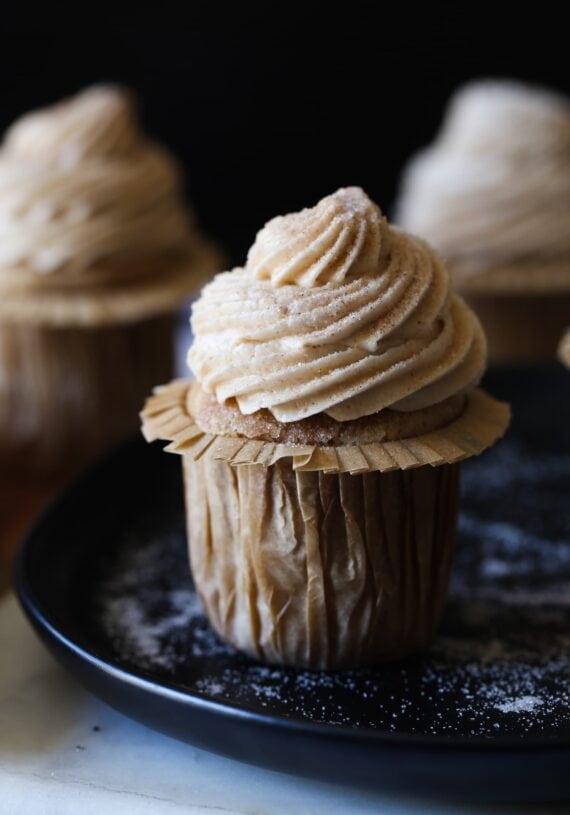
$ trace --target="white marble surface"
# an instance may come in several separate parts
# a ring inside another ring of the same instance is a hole
[[[92,815],[121,815],[131,813],[213,815],[409,815],[462,815],[468,813],[525,813],[563,813],[564,807],[478,807],[397,800],[379,795],[273,773],[216,756],[163,736],[117,713],[85,691],[58,666],[35,637],[13,597],[9,597],[0,602],[0,814],[5,815]]]

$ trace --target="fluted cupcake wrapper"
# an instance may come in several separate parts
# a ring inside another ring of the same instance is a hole
[[[249,655],[270,663],[317,669],[351,668],[387,660],[424,650],[431,641],[445,601],[455,538],[459,465],[384,473],[374,472],[357,475],[293,471],[290,459],[281,459],[269,467],[260,464],[237,468],[222,460],[183,456],[190,558],[194,580],[210,622],[221,637]]]
[[[271,663],[318,669],[358,667],[420,651],[429,646],[445,601],[455,538],[460,459],[481,452],[503,433],[509,421],[509,408],[478,390],[469,396],[463,416],[438,432],[394,442],[336,447],[296,447],[202,433],[188,411],[188,389],[194,385],[185,379],[157,389],[142,413],[144,434],[149,441],[159,438],[172,441],[167,450],[183,455],[190,559],[195,582],[208,618],[221,637],[249,655]]]
[[[115,282],[107,280],[100,285],[81,286],[79,274],[79,286],[68,284],[63,288],[51,288],[44,285],[35,287],[31,285],[20,289],[0,288],[0,322],[62,327],[67,326],[99,326],[133,322],[149,317],[172,311],[198,290],[222,266],[222,254],[217,248],[202,240],[197,240],[186,257],[173,261],[157,260],[156,267],[139,279],[134,276],[128,281],[122,280]]]
[[[196,460],[203,458],[226,461],[234,466],[261,464],[268,467],[283,459],[290,459],[293,470],[302,472],[349,473],[386,472],[411,469],[427,465],[434,467],[458,462],[470,456],[478,455],[493,444],[504,434],[510,419],[510,410],[508,404],[495,400],[479,388],[468,395],[465,410],[457,419],[436,431],[396,441],[337,446],[289,445],[205,433],[198,426],[189,412],[187,404],[188,389],[194,386],[190,380],[177,380],[167,385],[158,387],[147,401],[141,415],[145,438],[149,441],[160,439],[170,441],[166,451],[190,456]]]

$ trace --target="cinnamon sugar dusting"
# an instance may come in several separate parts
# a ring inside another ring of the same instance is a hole
[[[244,416],[267,409],[278,422],[290,424],[322,413],[341,423],[368,416],[388,408],[401,412],[421,410],[467,392],[478,384],[485,365],[485,341],[479,322],[463,301],[450,290],[447,272],[440,258],[427,244],[390,226],[372,201],[358,188],[347,188],[325,198],[313,208],[273,219],[259,232],[244,267],[218,275],[206,288],[193,310],[192,323],[195,340],[188,357],[189,364],[204,391],[215,396],[220,404],[233,398]]]
[[[246,268],[259,280],[269,279],[276,287],[290,283],[305,287],[341,282],[363,276],[376,274],[381,256],[385,249],[388,226],[378,207],[371,202],[359,187],[341,189],[322,199],[314,208],[274,218],[257,234],[256,240],[248,255]]]

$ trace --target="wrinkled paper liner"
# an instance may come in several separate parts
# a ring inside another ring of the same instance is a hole
[[[165,449],[182,455],[186,497],[189,550],[194,581],[211,624],[221,637],[240,650],[267,663],[314,669],[356,668],[424,651],[431,641],[445,601],[456,532],[459,460],[481,452],[503,434],[509,420],[509,407],[478,390],[469,395],[463,415],[438,431],[398,441],[340,446],[293,446],[203,433],[187,409],[190,380],[178,380],[156,390],[141,413],[146,440],[165,439],[172,443]]]
[[[254,465],[242,468],[204,456],[197,460],[186,454],[183,460],[190,560],[194,581],[209,620],[220,636],[238,649],[265,662],[318,670],[361,667],[424,651],[431,642],[445,602],[456,534],[459,464],[385,473],[373,472],[358,474],[293,471],[290,459],[280,459],[272,466]]]
[[[0,298],[0,321],[7,323],[24,323],[57,327],[70,326],[101,326],[116,323],[129,323],[173,310],[198,290],[222,265],[222,254],[214,247],[203,240],[192,246],[189,255],[166,268],[157,260],[156,274],[146,276],[138,282],[84,287],[67,286],[65,290],[44,288],[36,289],[32,287],[16,292],[4,292]]]
[[[148,442],[158,439],[170,441],[165,451],[193,457],[195,461],[204,458],[226,461],[234,466],[259,464],[270,466],[283,459],[291,459],[293,470],[303,472],[348,473],[386,472],[411,469],[428,465],[433,467],[455,463],[472,456],[478,455],[497,441],[504,433],[510,421],[510,409],[508,404],[495,400],[479,388],[468,395],[465,410],[457,419],[436,431],[396,441],[339,446],[288,445],[244,438],[216,435],[202,432],[187,409],[187,389],[194,386],[191,380],[175,380],[169,384],[155,388],[153,395],[148,399],[141,414],[143,433]]]

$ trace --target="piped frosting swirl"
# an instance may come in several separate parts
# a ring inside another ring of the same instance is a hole
[[[452,99],[441,132],[433,145],[416,156],[405,170],[397,212],[397,223],[431,241],[449,262],[452,273],[463,286],[483,273],[512,269],[512,281],[531,270],[530,286],[540,286],[540,278],[570,287],[570,100],[553,92],[508,81],[484,81],[470,84],[459,90]]]
[[[323,412],[342,422],[369,415],[388,407],[404,411],[420,409],[475,387],[485,366],[485,340],[476,317],[459,297],[450,292],[447,272],[439,256],[422,241],[391,227],[361,188],[347,188],[325,198],[316,207],[270,221],[258,235],[245,267],[217,275],[193,307],[192,326],[195,339],[187,361],[204,391],[215,395],[220,403],[235,397],[242,413],[249,414],[266,407],[280,422],[292,422]]]
[[[96,86],[53,107],[26,115],[9,129],[0,150],[0,283],[5,287],[91,283],[90,269],[109,263],[120,265],[139,258],[181,252],[187,249],[193,231],[179,192],[180,175],[178,167],[169,155],[140,132],[133,103],[128,93],[116,87]],[[99,267],[96,277],[105,276]]]
[[[348,188],[322,199],[315,207],[272,219],[258,234],[248,256],[247,267],[258,280],[269,279],[275,286],[294,284],[308,288],[326,283],[339,284],[364,276],[375,275],[382,249],[383,233],[386,227],[379,210],[356,188]]]

